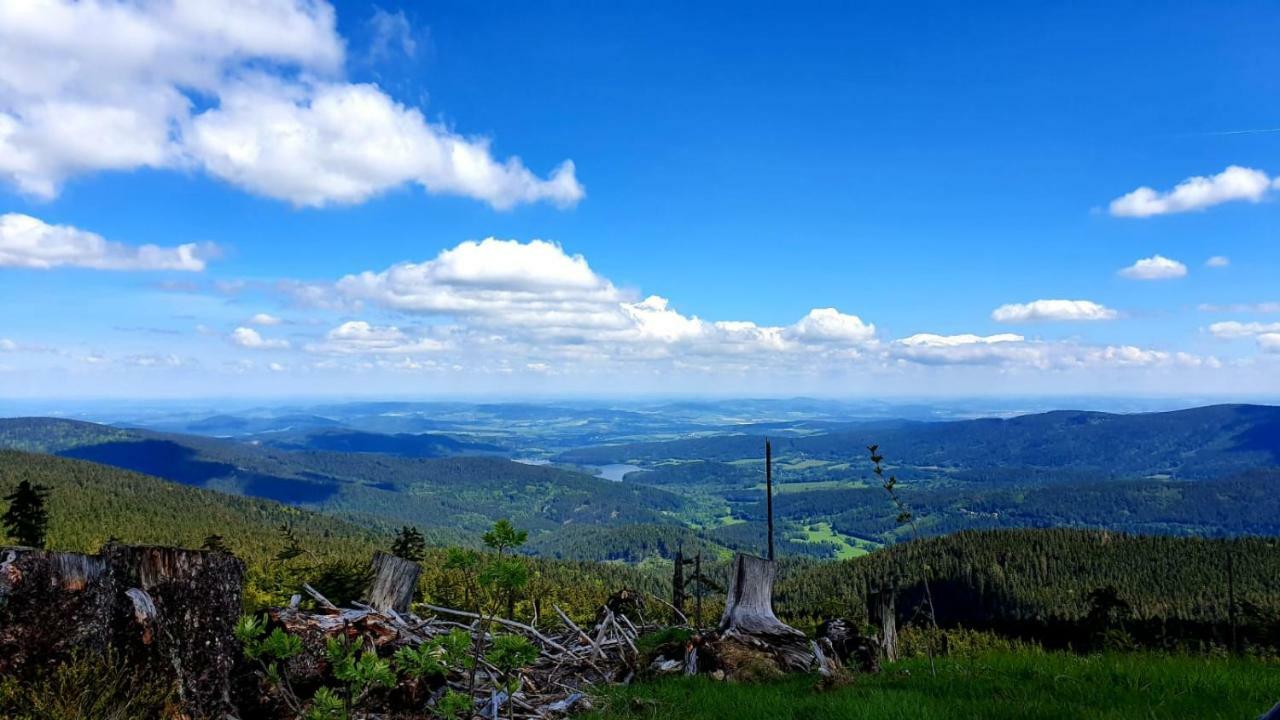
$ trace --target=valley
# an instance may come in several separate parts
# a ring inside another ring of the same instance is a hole
[[[49,418],[0,419],[0,448],[53,454],[123,468],[190,486],[270,500],[328,514],[377,532],[409,524],[456,539],[506,517],[531,530],[533,552],[566,559],[666,560],[680,543],[705,547],[718,556],[763,547],[763,443],[767,436],[774,446],[775,510],[782,556],[840,559],[852,557],[908,538],[891,500],[873,480],[865,446],[878,443],[924,536],[980,529],[1062,527],[1179,535],[1224,536],[1280,533],[1280,408],[1257,405],[1223,405],[1133,414],[1064,411],[966,420],[868,418],[868,410],[828,401],[705,402],[659,406],[420,403],[363,403],[252,409],[206,416],[124,412],[106,413],[102,422]],[[913,407],[905,414],[947,414]]]

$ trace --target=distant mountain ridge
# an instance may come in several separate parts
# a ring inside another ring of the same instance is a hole
[[[588,524],[622,522],[671,523],[667,514],[680,509],[685,500],[674,494],[604,480],[548,466],[534,466],[494,457],[415,458],[375,453],[285,449],[232,440],[119,428],[78,421],[44,418],[0,419],[0,448],[55,454],[127,469],[185,484],[299,505],[375,525],[408,523],[425,527],[476,531],[505,516],[534,531],[554,529],[568,523]]]
[[[1193,479],[1224,476],[1245,470],[1280,465],[1280,407],[1259,405],[1219,405],[1167,412],[1119,414],[1085,411],[1057,411],[1009,418],[934,422],[867,423],[854,428],[803,437],[774,437],[774,455],[865,463],[867,445],[878,444],[891,464],[944,469],[948,471],[987,468],[1048,468],[1129,476],[1163,475]],[[598,446],[571,450],[557,456],[559,461],[578,464],[651,463],[674,460],[726,462],[761,456],[764,434],[722,435],[668,441]]]
[[[413,413],[413,423],[449,424],[455,432],[381,433],[341,426],[307,427],[309,419],[328,417],[324,408],[245,411],[255,422],[240,426],[233,416],[205,416],[208,428],[242,430],[232,438],[145,430],[53,418],[0,418],[0,448],[49,453],[123,468],[191,486],[288,503],[381,530],[409,523],[427,530],[473,534],[504,516],[532,531],[530,548],[547,556],[639,562],[682,544],[720,551],[764,546],[763,438],[773,440],[779,552],[787,556],[846,557],[907,538],[892,503],[870,473],[866,445],[879,444],[925,536],[982,528],[1064,527],[1215,536],[1280,534],[1280,406],[1226,405],[1141,414],[1059,411],[997,419],[928,422],[905,420],[844,421],[803,419],[708,426],[680,434],[673,424],[647,418],[643,427],[577,429],[580,417],[555,406],[458,405],[424,416],[418,405],[378,404],[394,427],[403,425],[401,411]],[[590,476],[591,467],[612,463],[639,465],[619,483]],[[622,437],[650,437],[651,441],[594,445],[553,454],[573,437],[595,443]],[[634,413],[586,410],[598,421],[632,422]],[[550,457],[561,465],[531,465],[506,459],[518,451],[538,460]],[[274,420],[296,418],[299,426],[260,432]],[[509,410],[515,414],[509,427],[484,414]]]
[[[376,453],[415,458],[433,458],[467,454],[499,454],[507,452],[504,448],[494,444],[462,440],[448,435],[429,433],[410,433],[382,434],[343,429],[334,429],[295,433],[278,433],[251,435],[246,439],[274,447],[290,450],[316,450],[333,452]]]

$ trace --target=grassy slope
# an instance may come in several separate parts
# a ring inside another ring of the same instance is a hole
[[[937,677],[930,677],[927,661],[913,660],[893,665],[877,676],[859,676],[852,685],[832,691],[815,692],[813,678],[798,677],[771,684],[749,685],[719,683],[704,678],[671,680],[612,689],[602,698],[602,709],[586,717],[596,720],[654,718],[665,720],[732,717],[738,720],[806,720],[813,718],[895,720],[939,720],[983,718],[989,720],[1102,720],[1178,718],[1233,719],[1258,717],[1280,698],[1280,665],[1259,662],[1141,654],[1093,656],[1026,652],[984,654],[972,659],[942,660]]]

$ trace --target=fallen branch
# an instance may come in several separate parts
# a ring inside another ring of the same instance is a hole
[[[522,630],[532,635],[547,645],[561,652],[573,654],[569,649],[552,640],[531,626],[514,621],[501,618],[492,618],[493,621],[506,626]],[[466,611],[452,609],[423,603],[422,606],[438,613],[450,614],[455,616],[472,618],[478,620],[483,618],[478,614]]]

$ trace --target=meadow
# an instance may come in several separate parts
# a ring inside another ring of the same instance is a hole
[[[1199,657],[1149,653],[1123,653],[1090,655],[1024,650],[1013,652],[985,652],[970,657],[938,659],[936,676],[931,674],[927,658],[917,658],[886,665],[879,675],[858,675],[842,686],[824,690],[814,677],[799,676],[762,684],[721,683],[703,676],[655,681],[606,690],[598,699],[591,720],[680,720],[696,718],[734,718],[738,720],[807,720],[815,717],[842,720],[954,720],[980,718],[987,720],[1110,720],[1194,718],[1232,720],[1258,717],[1280,699],[1280,665],[1274,661]]]

